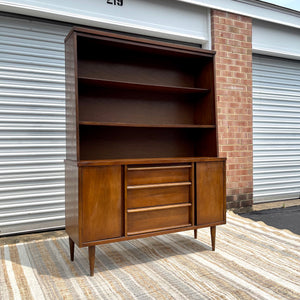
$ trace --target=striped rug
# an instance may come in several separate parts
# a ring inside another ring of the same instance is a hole
[[[68,240],[66,236],[10,245],[0,246],[0,299],[6,299],[129,299],[294,299],[300,299],[300,236],[270,227],[262,223],[243,218],[230,212],[228,216],[227,224],[217,227],[216,252],[210,251],[210,236],[208,227],[198,231],[198,240],[194,240],[192,231],[105,245],[96,247],[95,277],[88,276],[89,270],[87,249],[75,248],[75,261],[70,263]]]

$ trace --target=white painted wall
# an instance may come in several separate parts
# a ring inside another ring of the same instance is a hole
[[[203,6],[208,8],[221,10],[254,18],[266,21],[284,25],[296,28],[300,28],[300,12],[294,11],[264,2],[255,0],[190,0],[178,0],[178,1],[191,4]]]
[[[109,2],[114,3],[114,0],[87,0],[83,1],[65,0],[46,0],[42,1],[30,0],[10,0],[6,1],[0,1],[0,10],[6,12],[21,14],[48,19],[69,22],[75,24],[85,25],[135,33],[164,38],[171,39],[200,44],[209,44],[210,37],[209,22],[209,9],[203,7],[172,0],[153,0],[149,1],[145,0],[123,0],[123,5],[118,5],[119,1],[116,1],[116,5],[107,3]]]
[[[253,51],[255,53],[268,55],[300,60],[300,29],[293,28],[263,21],[254,19],[253,22],[253,37],[252,35]]]

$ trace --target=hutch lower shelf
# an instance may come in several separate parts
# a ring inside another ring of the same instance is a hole
[[[69,236],[71,261],[74,261],[74,242],[80,247],[88,247],[89,251],[90,275],[94,275],[95,246],[101,244],[122,241],[187,230],[194,230],[194,235],[197,239],[197,229],[203,227],[211,227],[211,234],[212,250],[215,249],[216,226],[226,222],[225,187],[225,158],[209,158],[129,159],[118,160],[88,161],[78,161],[66,160],[66,231]]]

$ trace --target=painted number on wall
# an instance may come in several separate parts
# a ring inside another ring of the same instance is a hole
[[[107,0],[107,4],[121,6],[123,6],[123,0]]]

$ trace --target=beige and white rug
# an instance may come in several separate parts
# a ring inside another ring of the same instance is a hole
[[[216,252],[210,251],[210,236],[208,227],[198,231],[198,240],[194,240],[192,231],[99,246],[96,246],[95,276],[90,278],[87,249],[75,248],[75,262],[69,261],[69,247],[67,237],[53,238],[37,241],[0,246],[0,299],[108,299],[265,299],[300,299],[300,236],[270,227],[262,223],[243,218],[232,213],[228,213],[227,225],[217,226]]]

